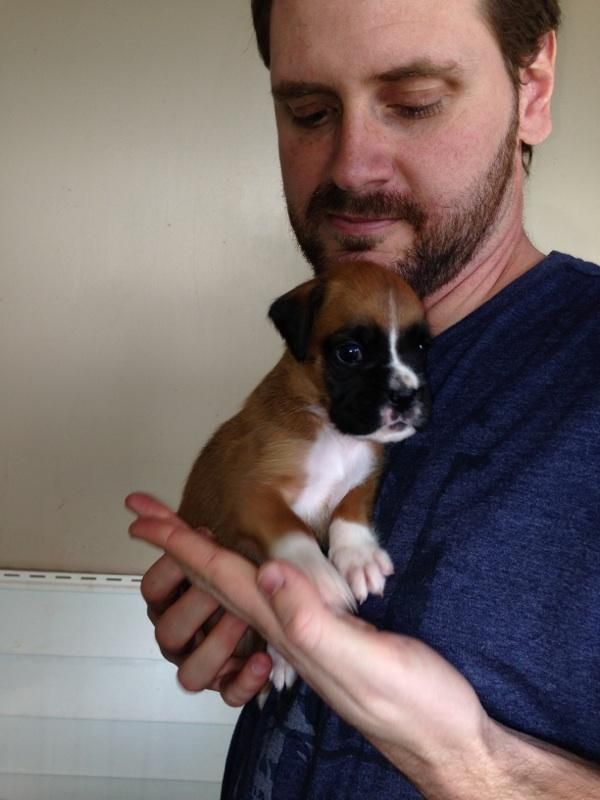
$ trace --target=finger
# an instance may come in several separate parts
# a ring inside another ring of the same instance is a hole
[[[142,579],[141,588],[141,593],[149,608],[149,612],[158,617],[176,600],[180,593],[180,588],[187,580],[182,569],[169,555],[165,554],[158,559],[147,571]]]
[[[300,572],[286,562],[268,562],[259,569],[257,579],[258,586],[270,600],[270,604],[286,636],[292,644],[298,645],[302,650],[312,650],[317,648],[323,634],[323,622],[333,616],[331,611],[325,606],[316,587]],[[276,647],[278,642],[272,642]]]
[[[264,621],[272,619],[272,614],[261,594],[256,590],[256,566],[243,556],[221,547],[214,540],[201,532],[193,531],[175,516],[175,521],[141,517],[131,524],[129,529],[133,538],[140,538],[165,550],[178,562],[191,582],[212,594],[227,608],[260,629],[264,626]]]
[[[239,671],[224,676],[220,681],[219,689],[224,702],[233,707],[238,707],[246,704],[261,690],[267,681],[271,670],[272,664],[270,657],[264,652],[258,652],[249,657]]]
[[[193,530],[182,520],[175,515],[159,517],[142,514],[129,525],[129,532],[132,537],[141,539],[164,550],[171,550],[180,548],[183,540],[184,550],[191,545],[193,551],[194,547],[193,542],[197,543],[201,538],[208,546],[209,542],[213,547],[200,548],[199,554],[204,554],[205,558],[209,558],[213,551],[219,549],[219,546],[205,530],[201,529]]]
[[[224,666],[231,657],[238,643],[247,630],[247,625],[241,620],[230,614],[224,614],[215,627],[210,632],[199,646],[182,663],[178,671],[178,679],[183,688],[189,691],[196,692],[208,688],[213,685],[216,677],[221,674]]]
[[[158,644],[162,651],[174,657],[186,652],[193,645],[198,644],[195,640],[196,635],[203,625],[216,610],[219,606],[218,601],[208,594],[194,587],[190,587],[183,595],[167,609],[156,623],[155,636]]]
[[[164,550],[178,566],[181,574],[191,581],[210,591],[210,583],[202,573],[203,565],[209,563],[220,547],[201,531],[193,531],[181,520],[175,516],[162,519],[153,517],[141,516],[129,525],[129,532],[132,537],[142,539],[148,543]],[[183,539],[183,557],[178,559],[176,554],[181,548],[181,539]],[[188,553],[191,557],[192,565],[188,564]]]
[[[127,496],[125,500],[125,504],[128,509],[141,516],[153,517],[172,520],[176,518],[175,512],[168,506],[152,496],[141,492],[136,492]]]

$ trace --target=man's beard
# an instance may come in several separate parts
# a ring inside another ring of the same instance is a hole
[[[405,278],[419,296],[424,297],[433,293],[454,279],[471,260],[489,236],[501,214],[504,200],[513,177],[519,120],[516,101],[509,129],[485,176],[477,179],[467,191],[450,207],[443,208],[441,212],[429,212],[413,198],[391,192],[380,191],[367,194],[355,194],[341,189],[331,182],[319,187],[312,195],[302,219],[288,206],[289,218],[300,247],[317,274],[323,271],[332,255],[319,233],[319,228],[329,214],[350,215],[367,219],[395,219],[408,223],[414,231],[414,242],[401,257],[391,260],[388,266]],[[364,253],[367,261],[369,253],[385,240],[372,235],[356,236],[337,233],[333,235],[337,245],[336,252],[351,253]]]

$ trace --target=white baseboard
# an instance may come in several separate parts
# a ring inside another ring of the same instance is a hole
[[[156,645],[139,591],[139,578],[132,576],[60,577],[55,573],[22,573],[0,570],[0,742],[0,800],[75,799],[79,800],[153,798],[180,800],[217,798],[226,752],[237,714],[211,692],[191,696],[176,683],[175,668],[164,661]]]
[[[38,775],[0,774],[0,799],[5,800],[83,800],[160,800],[218,800],[220,788],[219,784],[200,782],[130,780],[103,778],[62,777]]]

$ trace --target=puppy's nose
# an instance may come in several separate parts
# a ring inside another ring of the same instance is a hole
[[[388,395],[389,402],[396,408],[401,410],[409,408],[417,396],[417,390],[404,384],[400,384],[402,385],[389,389]]]

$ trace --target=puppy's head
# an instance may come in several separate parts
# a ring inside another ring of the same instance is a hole
[[[429,338],[422,305],[416,295],[402,279],[389,270],[369,263],[353,263],[331,267],[318,277],[295,288],[274,302],[269,311],[269,316],[286,342],[291,354],[309,376],[332,423],[343,433],[385,443],[403,440],[425,426],[430,412],[430,400],[425,378],[425,360]]]

